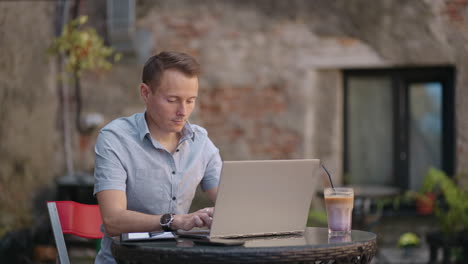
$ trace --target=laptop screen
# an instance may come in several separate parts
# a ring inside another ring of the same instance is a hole
[[[305,160],[278,160],[256,161],[224,161],[211,229],[210,237],[233,237],[271,235],[303,232],[306,226],[309,209],[315,190],[316,178],[318,174],[319,162],[318,158]]]

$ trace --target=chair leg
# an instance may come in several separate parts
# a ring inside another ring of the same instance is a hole
[[[62,229],[61,226],[59,217],[56,205],[54,202],[49,202],[48,204],[47,202],[49,215],[53,231],[57,249],[58,253],[58,263],[63,264],[70,264],[67,249],[66,247]]]

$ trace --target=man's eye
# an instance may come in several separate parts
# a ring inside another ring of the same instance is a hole
[[[166,100],[171,103],[176,102],[176,99],[170,98]]]
[[[195,102],[195,100],[193,98],[192,100],[188,100],[187,103],[191,104]]]

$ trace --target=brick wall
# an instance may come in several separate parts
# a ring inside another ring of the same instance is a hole
[[[457,135],[457,154],[457,173],[461,176],[461,180],[468,186],[468,97],[468,1],[464,0],[446,0],[439,6],[437,11],[444,23],[444,29],[447,33],[447,41],[453,48],[453,55],[455,58],[455,64],[457,68],[456,91],[456,119],[457,127],[456,131]]]

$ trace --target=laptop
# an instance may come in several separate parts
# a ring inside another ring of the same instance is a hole
[[[177,235],[181,237],[200,238],[231,238],[265,236],[302,233],[305,229],[308,217],[309,208],[314,195],[320,160],[316,159],[305,159],[303,160],[274,160],[252,161],[224,161],[223,165],[213,217],[212,225],[210,230],[177,231]]]

